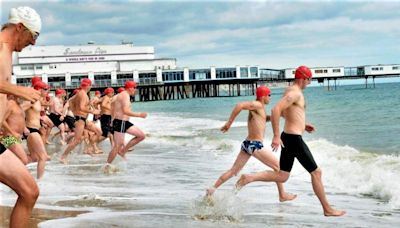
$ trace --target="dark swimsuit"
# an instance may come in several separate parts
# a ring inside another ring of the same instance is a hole
[[[131,123],[131,122],[118,119],[114,119],[113,122],[113,130],[117,132],[124,133],[131,127],[135,125]]]
[[[280,169],[287,172],[290,172],[292,168],[294,162],[294,158],[296,158],[306,170],[310,173],[317,169],[317,165],[308,147],[303,140],[301,135],[288,134],[282,131],[281,138],[284,146],[282,149],[280,159]]]
[[[75,118],[71,116],[67,116],[69,115],[65,116],[64,120],[64,124],[65,122],[72,131],[75,127]]]
[[[26,129],[28,129],[30,133],[35,133],[36,132],[40,134],[40,133],[39,129],[33,128],[26,127],[28,128]]]
[[[104,114],[102,115],[101,115],[100,119],[102,134],[102,136],[107,137],[109,132],[111,131],[111,119],[112,119],[111,115]]]
[[[4,145],[0,143],[0,155],[6,151],[7,149]]]
[[[61,115],[53,113],[50,113],[49,116],[48,116],[55,126],[58,127],[61,123],[62,125],[62,121],[60,119]]]
[[[79,121],[80,120],[84,121],[85,125],[86,124],[86,120],[87,118],[86,117],[76,116],[75,117],[75,122]]]

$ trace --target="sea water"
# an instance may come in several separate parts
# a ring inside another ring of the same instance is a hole
[[[285,184],[285,190],[298,195],[295,201],[280,203],[275,183],[251,183],[238,192],[234,192],[234,185],[239,176],[232,178],[217,190],[211,203],[204,198],[206,188],[212,185],[221,174],[231,167],[240,149],[240,145],[247,133],[247,111],[242,111],[228,132],[223,134],[220,130],[237,102],[253,100],[254,96],[207,98],[133,103],[133,111],[148,112],[147,119],[132,118],[132,122],[146,133],[146,139],[127,154],[127,161],[117,158],[113,164],[113,172],[104,174],[103,169],[110,148],[109,141],[104,141],[101,146],[105,153],[92,158],[81,153],[79,146],[69,158],[70,165],[62,165],[55,159],[47,163],[45,175],[39,183],[40,195],[35,207],[42,208],[90,211],[77,217],[41,222],[40,227],[272,227],[396,227],[400,225],[400,144],[399,83],[377,84],[375,88],[364,89],[363,85],[341,86],[335,91],[329,91],[324,87],[310,87],[305,90],[307,122],[313,124],[317,130],[314,134],[305,133],[304,138],[323,172],[322,176],[328,200],[335,208],[347,210],[345,217],[333,218],[324,217],[319,201],[313,193],[309,175],[296,160],[290,178]],[[7,187],[0,185],[0,204],[13,206],[16,195]],[[262,171],[268,168],[252,157],[240,174]],[[284,89],[272,89],[272,103],[265,108],[269,112],[282,95]],[[49,153],[54,153],[53,157],[60,155],[65,147],[56,144],[48,146]],[[268,122],[264,144],[269,147],[272,134],[271,126]],[[27,166],[35,176],[35,164]]]

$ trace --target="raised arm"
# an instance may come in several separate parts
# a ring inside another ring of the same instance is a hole
[[[258,109],[260,105],[258,102],[252,101],[248,101],[244,102],[241,102],[236,105],[232,111],[228,121],[225,124],[220,130],[225,133],[225,132],[229,130],[233,122],[239,113],[243,110],[254,110]]]
[[[2,77],[0,75],[0,93],[15,95],[15,96],[20,97],[26,100],[33,102],[37,101],[40,97],[40,92],[31,88],[19,86],[12,84],[5,80],[1,80]]]

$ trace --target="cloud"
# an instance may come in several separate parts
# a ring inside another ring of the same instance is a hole
[[[215,61],[229,65],[243,63],[249,65],[253,62],[258,64],[265,63],[279,66],[304,61],[317,65],[320,63],[344,65],[379,63],[393,63],[393,59],[398,59],[397,53],[400,48],[398,40],[400,33],[400,2],[380,2],[308,1],[303,2],[271,1],[125,1],[84,1],[37,1],[33,2],[3,1],[1,21],[6,21],[9,8],[21,5],[28,5],[38,10],[43,19],[42,33],[38,41],[38,45],[69,45],[82,44],[92,40],[99,44],[114,44],[124,40],[132,41],[136,45],[156,46],[157,56],[166,57],[177,57],[178,63],[213,65]]]

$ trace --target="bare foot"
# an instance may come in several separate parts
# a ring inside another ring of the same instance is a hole
[[[68,163],[69,162],[65,159],[67,158],[60,157],[59,160],[62,164],[67,165]]]
[[[248,185],[249,181],[247,177],[247,175],[243,174],[236,183],[235,186],[235,188],[236,192],[240,191],[242,187],[244,187],[247,183]]]
[[[207,189],[206,192],[206,196],[208,196],[209,197],[213,195],[216,190],[216,188],[215,187],[211,187]]]
[[[324,215],[327,216],[342,216],[347,212],[342,210],[337,210],[332,208],[330,210],[326,211],[324,211]]]
[[[296,194],[285,193],[284,192],[282,196],[279,196],[279,201],[282,202],[294,200],[297,196]]]

